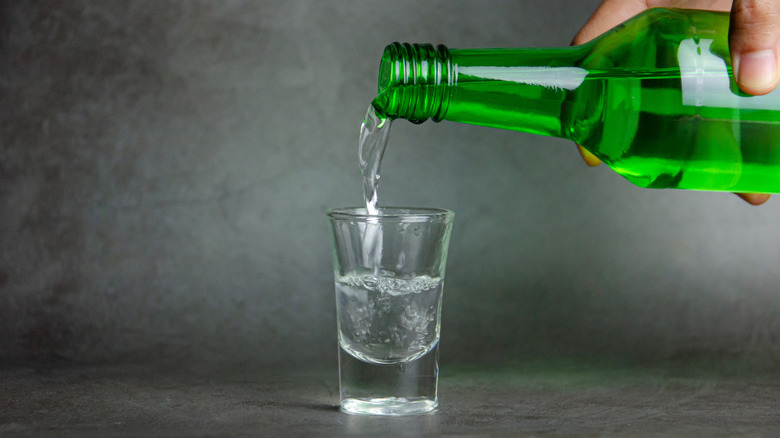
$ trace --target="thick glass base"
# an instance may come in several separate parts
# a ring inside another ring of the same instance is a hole
[[[348,399],[342,400],[340,408],[342,412],[351,414],[370,415],[384,415],[389,416],[412,415],[420,414],[430,412],[437,408],[438,400],[422,399],[415,400],[404,398],[389,397],[387,398],[380,398],[363,400],[359,399]]]
[[[430,351],[418,359],[398,364],[378,364],[366,362],[351,355],[342,348],[339,348],[339,359],[341,411],[352,414],[397,416],[421,414],[433,411],[438,405],[437,391],[438,375],[438,342]]]

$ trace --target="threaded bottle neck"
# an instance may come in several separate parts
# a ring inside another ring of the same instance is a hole
[[[380,113],[392,119],[401,118],[420,123],[430,118],[439,121],[444,118],[449,102],[449,88],[453,79],[452,70],[452,62],[449,50],[443,44],[436,47],[430,44],[412,44],[395,42],[385,48],[381,61],[378,82],[378,90],[379,94],[372,104]]]

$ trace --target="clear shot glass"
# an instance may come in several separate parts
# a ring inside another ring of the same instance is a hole
[[[332,237],[339,352],[340,409],[347,413],[377,415],[409,415],[429,412],[437,408],[438,362],[442,295],[446,261],[454,212],[438,209],[382,207],[377,215],[368,215],[365,208],[345,208],[329,210],[327,214]]]

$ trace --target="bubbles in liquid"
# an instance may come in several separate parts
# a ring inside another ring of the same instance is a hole
[[[350,275],[337,279],[336,283],[339,329],[339,343],[344,350],[358,359],[369,363],[382,364],[399,364],[420,358],[434,348],[439,339],[439,306],[443,283],[441,279],[428,276],[418,276],[410,278],[399,278],[383,271],[379,275],[373,274]]]
[[[390,295],[397,296],[412,293],[418,293],[438,286],[441,280],[425,276],[421,276],[408,279],[397,278],[383,271],[378,275],[372,275],[354,276],[346,278],[345,283],[350,286],[357,287],[367,290],[376,291]]]

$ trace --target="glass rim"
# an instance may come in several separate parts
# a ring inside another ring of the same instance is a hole
[[[366,207],[341,207],[329,209],[325,212],[330,220],[363,220],[380,219],[384,220],[388,219],[419,220],[431,220],[439,218],[453,218],[454,212],[448,209],[419,207],[378,207],[378,215],[368,214]]]

